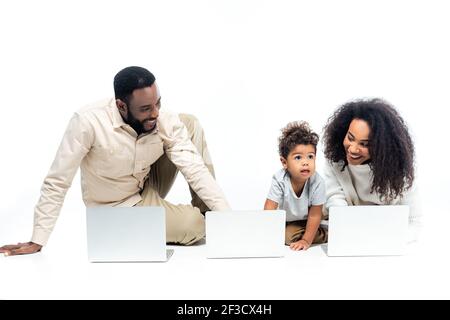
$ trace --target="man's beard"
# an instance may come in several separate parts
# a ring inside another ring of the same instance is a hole
[[[144,128],[142,123],[138,120],[129,112],[127,116],[126,122],[135,130],[138,135],[144,133]]]
[[[129,125],[135,130],[138,135],[148,132],[149,131],[146,131],[144,127],[143,122],[147,121],[149,119],[146,119],[143,121],[142,122],[137,119],[133,116],[131,112],[128,112],[126,122]]]

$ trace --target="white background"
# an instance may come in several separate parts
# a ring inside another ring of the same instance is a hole
[[[366,286],[361,285],[368,267],[375,263],[364,263],[351,273],[356,276],[343,285],[338,273],[328,273],[327,260],[322,260],[314,269],[307,261],[287,269],[292,276],[302,276],[302,265],[323,282],[306,281],[311,287],[299,294],[293,285],[292,292],[276,283],[278,277],[267,273],[268,286],[257,286],[261,279],[251,278],[253,284],[237,290],[222,276],[221,286],[206,285],[214,274],[196,270],[193,263],[190,276],[179,276],[169,285],[159,282],[158,290],[130,286],[127,291],[93,291],[94,281],[78,281],[74,288],[60,285],[57,257],[84,248],[84,211],[78,174],[67,196],[58,224],[44,253],[30,257],[0,259],[0,272],[13,272],[10,282],[0,287],[0,298],[17,297],[55,297],[58,287],[60,297],[219,298],[277,298],[354,297],[356,286],[360,297],[450,297],[448,269],[450,261],[447,253],[448,205],[450,174],[447,170],[450,60],[450,9],[445,1],[168,1],[91,1],[67,2],[43,0],[6,2],[0,5],[0,82],[2,105],[0,175],[0,244],[28,240],[31,234],[33,211],[41,186],[72,113],[83,105],[113,95],[112,79],[119,70],[132,64],[146,67],[156,75],[166,110],[195,114],[203,124],[219,182],[233,208],[246,210],[262,208],[272,175],[280,167],[277,151],[277,139],[281,128],[292,120],[307,120],[319,134],[335,107],[353,98],[368,97],[383,97],[397,107],[409,125],[416,144],[418,185],[423,203],[425,228],[414,258],[396,265],[400,273],[392,274],[388,265],[378,259],[386,283],[374,280]],[[168,198],[175,203],[190,201],[186,185],[181,176]],[[76,254],[78,264],[64,264],[65,272],[72,275],[85,261]],[[239,272],[240,268],[227,262],[212,271],[230,269]],[[54,286],[32,281],[37,278],[54,279]],[[15,278],[32,270],[32,274],[17,284]],[[387,287],[398,279],[396,291]],[[252,261],[245,266],[242,270],[253,270]],[[323,160],[321,156],[317,165],[320,173]],[[28,285],[42,289],[30,292]],[[97,277],[86,271],[90,280]],[[171,266],[170,273],[180,272]],[[192,274],[198,283],[193,286]]]

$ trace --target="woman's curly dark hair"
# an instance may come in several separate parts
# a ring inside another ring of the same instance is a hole
[[[287,126],[280,130],[283,132],[279,138],[279,153],[283,158],[287,159],[289,154],[295,146],[300,144],[307,145],[313,145],[315,150],[317,146],[319,139],[319,135],[313,132],[310,128],[307,122],[303,121],[289,122]]]
[[[380,199],[390,201],[398,196],[403,196],[403,192],[411,188],[414,180],[414,146],[406,124],[395,108],[387,102],[379,98],[375,99],[362,99],[349,102],[338,108],[328,120],[324,128],[324,151],[326,159],[331,162],[343,162],[342,172],[348,164],[343,143],[352,119],[364,120],[370,127],[369,145],[368,147],[371,158],[369,165],[373,173],[373,180],[371,188],[371,192],[375,191],[380,195]]]

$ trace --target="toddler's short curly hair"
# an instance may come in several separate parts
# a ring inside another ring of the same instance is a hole
[[[279,155],[286,159],[291,151],[295,148],[295,146],[300,144],[305,145],[313,145],[315,150],[316,151],[319,138],[318,134],[312,131],[307,122],[303,121],[295,121],[287,124],[287,126],[280,130],[283,132],[279,138]]]

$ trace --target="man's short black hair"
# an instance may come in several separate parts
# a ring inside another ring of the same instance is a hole
[[[152,86],[155,81],[155,77],[151,72],[144,68],[136,66],[130,66],[119,71],[114,78],[114,84],[115,98],[123,101],[128,105],[130,95],[132,94],[134,90]]]

